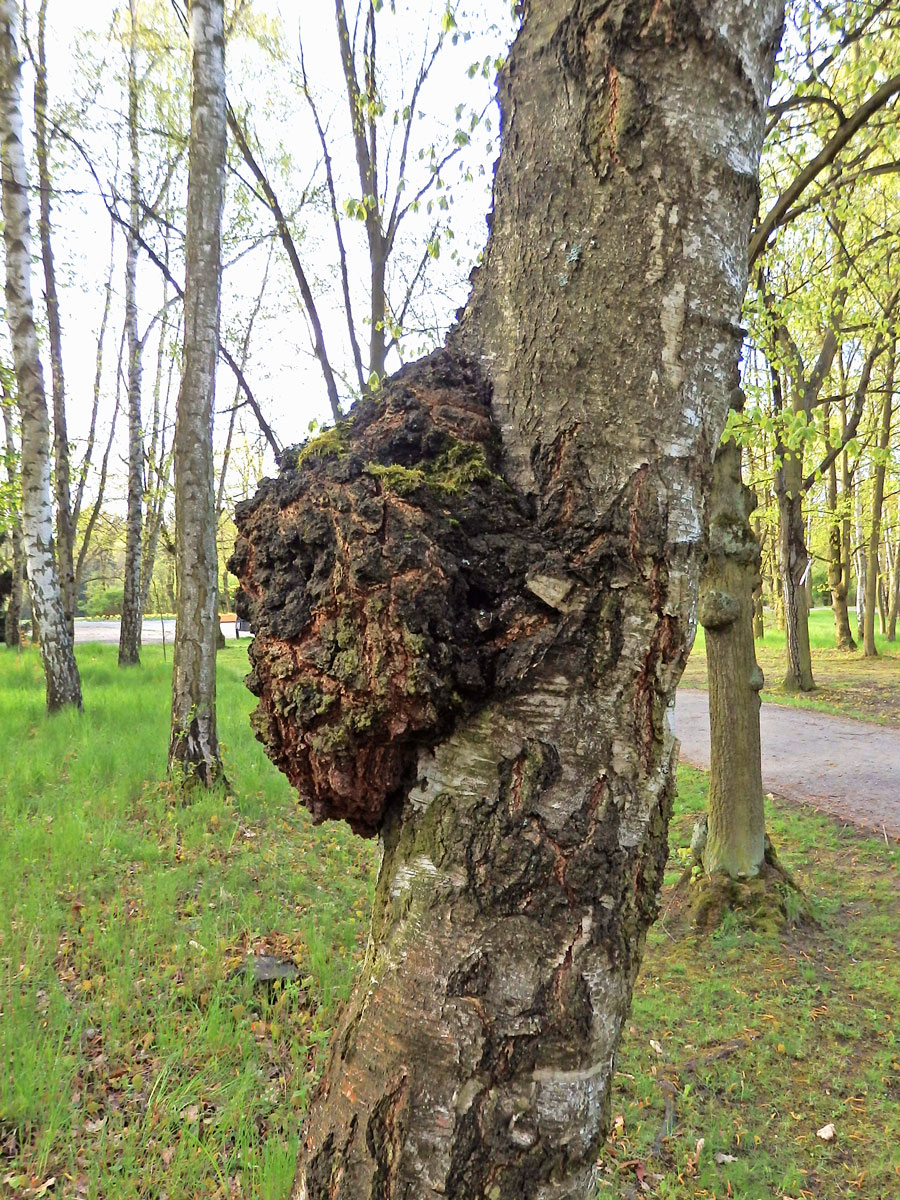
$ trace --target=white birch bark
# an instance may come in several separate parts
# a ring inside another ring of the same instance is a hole
[[[50,480],[49,421],[34,318],[31,278],[31,245],[27,171],[23,146],[21,108],[21,58],[19,50],[19,5],[12,0],[0,0],[0,153],[2,157],[2,201],[6,255],[6,300],[22,423],[22,514],[26,562],[35,616],[41,631],[41,651],[46,681],[47,708],[51,712],[71,703],[81,708],[81,689],[71,636],[66,622],[55,559]]]
[[[177,599],[174,656],[172,723],[169,760],[171,774],[185,783],[197,782],[210,786],[222,775],[216,732],[215,696],[216,636],[218,632],[214,475],[212,439],[215,368],[218,340],[221,257],[221,227],[226,139],[223,0],[191,0],[188,6],[192,59],[192,103],[186,249],[184,372],[179,396],[174,448],[176,495],[176,543]]]

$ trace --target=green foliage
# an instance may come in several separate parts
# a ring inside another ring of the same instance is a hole
[[[115,617],[121,614],[124,602],[124,587],[103,587],[102,589],[93,591],[86,602],[84,607],[86,616],[95,618],[104,617]]]

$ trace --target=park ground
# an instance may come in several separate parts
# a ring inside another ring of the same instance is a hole
[[[147,647],[141,669],[118,672],[114,646],[80,645],[86,712],[45,719],[38,657],[0,653],[0,1196],[172,1200],[207,1196],[283,1200],[290,1186],[299,1128],[340,1001],[348,992],[364,943],[377,849],[335,824],[314,829],[251,735],[246,717],[254,701],[242,687],[247,647],[231,642],[219,658],[220,728],[231,787],[183,806],[164,781],[170,668],[159,647]],[[694,934],[677,880],[683,872],[693,820],[704,804],[705,776],[682,769],[661,918],[651,935],[620,1057],[610,1140],[597,1166],[597,1196],[822,1200],[895,1200],[900,1193],[900,896],[897,846],[787,803],[769,805],[772,838],[812,902],[817,921],[763,936],[730,918],[708,939]],[[900,707],[899,662],[838,660],[817,649],[816,674],[829,681],[827,703],[888,720]],[[256,986],[239,968],[248,952],[271,953],[297,964],[299,977],[285,986]],[[862,703],[866,677],[892,693],[879,705]],[[762,654],[770,680],[778,644],[772,634]]]

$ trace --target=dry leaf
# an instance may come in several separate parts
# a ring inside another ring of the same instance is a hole
[[[733,1155],[720,1152],[716,1152],[714,1156],[714,1160],[717,1165],[721,1165],[737,1161],[737,1157]]]
[[[649,1042],[650,1047],[659,1055],[662,1056],[664,1052],[662,1045],[658,1041],[654,1039],[650,1039]]]
[[[829,1141],[834,1140],[836,1134],[836,1130],[833,1123],[829,1123],[817,1130],[817,1136],[824,1141]]]

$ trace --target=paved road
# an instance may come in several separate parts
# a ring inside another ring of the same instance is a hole
[[[94,620],[76,619],[75,624],[75,643],[91,642],[118,643],[120,624],[119,620]],[[142,644],[161,644],[163,640],[163,625],[165,628],[165,642],[170,645],[174,638],[175,621],[171,618],[153,618],[144,620],[142,628]],[[235,627],[232,621],[221,626],[224,636],[229,639],[234,639]]]
[[[900,730],[810,710],[763,703],[761,717],[763,779],[766,790],[806,804],[864,828],[900,838]],[[707,692],[679,688],[676,699],[674,728],[681,742],[681,758],[694,766],[708,768],[710,751]]]

